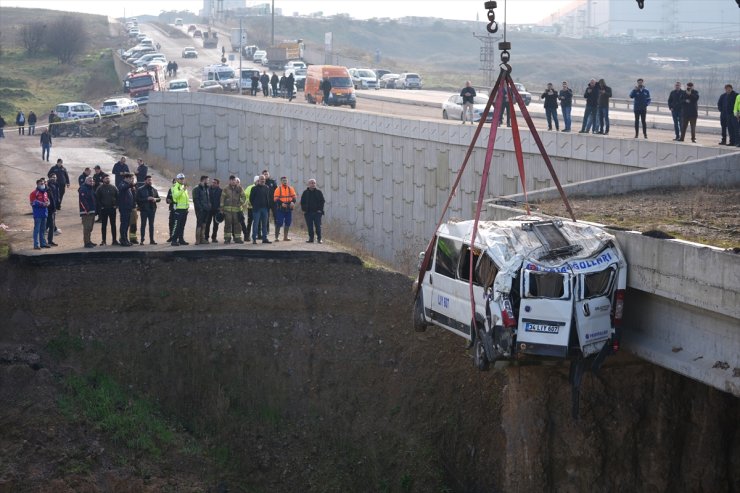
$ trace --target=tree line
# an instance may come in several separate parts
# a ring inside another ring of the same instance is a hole
[[[36,56],[43,51],[57,57],[59,63],[70,63],[78,55],[82,54],[86,50],[89,40],[83,21],[73,16],[64,16],[52,22],[35,21],[21,26],[19,33],[19,42],[29,56]]]

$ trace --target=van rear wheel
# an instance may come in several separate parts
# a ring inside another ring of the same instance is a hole
[[[422,294],[421,290],[416,298],[414,305],[413,314],[413,327],[416,332],[423,332],[427,329],[427,324],[425,320],[424,313],[423,292]]]

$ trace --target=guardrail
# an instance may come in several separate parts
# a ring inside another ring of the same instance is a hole
[[[617,110],[618,106],[626,107],[627,110],[631,109],[633,101],[628,98],[616,98],[612,97],[610,100],[610,107]],[[720,118],[719,111],[715,106],[707,105],[698,105],[698,109],[699,113],[719,119]],[[654,108],[656,113],[660,113],[662,108],[666,114],[670,112],[667,102],[663,102],[652,100],[650,104],[650,109]],[[574,94],[573,101],[573,106],[585,106],[584,98]],[[492,88],[483,86],[474,86],[476,90],[489,94]],[[532,96],[532,102],[539,100],[539,93],[528,91]]]

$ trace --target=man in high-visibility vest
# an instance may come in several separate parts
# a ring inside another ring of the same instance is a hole
[[[189,198],[185,181],[185,175],[181,173],[176,176],[176,182],[171,189],[172,200],[174,207],[175,216],[174,231],[171,241],[171,246],[189,245],[189,243],[185,241],[183,236],[189,208]]]
[[[241,211],[246,200],[244,194],[242,187],[237,183],[237,179],[233,174],[229,178],[229,183],[227,187],[223,189],[221,196],[221,211],[224,215],[224,244],[230,243],[233,235],[235,243],[243,244],[241,227],[238,215]]]
[[[275,241],[279,241],[280,228],[284,226],[284,231],[283,240],[288,241],[292,240],[288,237],[289,229],[292,223],[292,212],[295,206],[296,200],[296,193],[294,188],[288,185],[287,177],[283,176],[280,180],[280,184],[276,189],[274,193],[274,198],[276,213],[276,226]]]

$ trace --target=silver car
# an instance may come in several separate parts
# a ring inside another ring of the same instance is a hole
[[[443,112],[442,113],[443,119],[458,120],[462,121],[463,111],[462,100],[462,96],[458,95],[452,95],[442,105]],[[473,111],[473,121],[479,121],[487,103],[487,99],[479,96],[474,98]],[[493,117],[493,108],[490,109],[486,122],[491,122]]]

